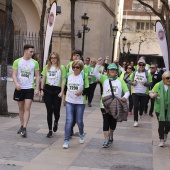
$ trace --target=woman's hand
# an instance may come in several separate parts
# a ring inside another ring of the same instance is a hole
[[[124,97],[122,97],[121,100],[122,102],[126,102],[128,100]]]
[[[58,95],[58,97],[62,98],[63,94],[63,92],[60,92]]]
[[[77,96],[83,95],[81,94],[84,92],[81,91],[79,91],[74,94]]]
[[[17,82],[16,87],[16,88],[18,91],[21,90],[21,87]]]
[[[136,86],[137,82],[136,79],[133,83],[132,81],[132,85],[135,86]]]

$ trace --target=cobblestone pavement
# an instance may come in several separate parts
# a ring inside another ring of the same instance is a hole
[[[73,136],[70,142],[70,148],[65,151],[62,147],[64,136],[65,114],[65,107],[61,106],[61,118],[60,116],[58,131],[54,134],[53,138],[47,139],[46,135],[48,131],[46,119],[46,111],[44,103],[37,102],[33,102],[31,110],[31,116],[27,128],[28,134],[28,138],[23,138],[16,133],[20,126],[18,116],[12,118],[8,117],[0,117],[0,170],[51,170],[55,169],[62,170],[119,170],[170,170],[170,139],[168,137],[167,146],[163,148],[158,148],[159,141],[157,131],[157,121],[155,116],[152,118],[147,115],[143,115],[142,121],[139,123],[139,127],[135,128],[133,126],[133,115],[130,115],[127,122],[118,123],[117,129],[114,133],[114,141],[109,148],[105,149],[101,147],[103,143],[102,120],[102,116],[99,107],[100,94],[99,85],[96,90],[94,100],[91,108],[86,106],[84,117],[86,139],[84,144],[79,144],[79,139],[78,135]],[[17,113],[18,111],[17,103],[12,100],[14,87],[13,82],[8,82],[8,102],[9,112]],[[75,132],[79,132],[77,126],[74,129]]]

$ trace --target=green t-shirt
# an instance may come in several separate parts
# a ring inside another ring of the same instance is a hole
[[[90,78],[89,79],[89,83],[91,84],[96,82],[96,77],[94,75],[94,71],[95,65],[94,67],[90,66],[88,66],[88,76],[92,77]]]
[[[158,94],[159,95],[155,98],[154,107],[154,111],[158,113],[160,113],[160,99],[161,101],[160,96],[160,82],[159,82],[156,84],[155,85],[152,90],[153,92]],[[164,104],[165,110],[168,108],[168,103],[169,105],[168,100],[168,86],[166,85],[164,85],[164,102],[165,106]]]
[[[62,69],[57,68],[53,66],[52,65],[48,71],[47,70],[47,65],[46,65],[43,70],[41,74],[46,77],[46,84],[56,86],[61,87],[61,82],[63,77],[64,79],[66,76],[66,71],[64,66],[62,65],[59,67]]]

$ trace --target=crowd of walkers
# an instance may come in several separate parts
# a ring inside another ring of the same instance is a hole
[[[116,128],[117,122],[127,121],[128,114],[134,116],[134,127],[140,126],[143,114],[148,112],[148,104],[150,99],[150,106],[149,115],[153,118],[153,111],[155,111],[158,122],[158,130],[160,141],[159,147],[164,147],[170,128],[170,71],[166,71],[162,73],[158,71],[157,64],[152,64],[150,65],[146,63],[145,57],[140,57],[135,65],[133,61],[129,62],[123,62],[122,66],[119,65],[119,61],[117,60],[109,64],[109,59],[108,55],[104,60],[101,58],[96,59],[87,57],[84,61],[81,50],[74,50],[70,61],[67,66],[61,65],[59,53],[53,52],[49,55],[46,66],[44,67],[40,79],[39,66],[39,62],[40,58],[39,54],[35,54],[33,59],[34,47],[28,44],[24,46],[24,56],[14,61],[12,75],[15,86],[15,89],[13,99],[18,102],[19,114],[20,122],[21,126],[17,133],[22,135],[23,137],[27,137],[27,130],[26,130],[30,115],[30,110],[34,95],[40,94],[43,97],[47,112],[47,116],[48,132],[46,136],[47,138],[51,138],[58,129],[58,124],[60,117],[60,109],[62,101],[66,109],[65,136],[63,148],[67,149],[69,145],[70,136],[74,135],[74,127],[77,123],[80,137],[79,142],[84,144],[85,136],[83,118],[87,100],[88,107],[93,107],[93,98],[97,84],[99,84],[101,93],[100,107],[103,119],[103,126],[104,142],[102,146],[104,148],[108,148],[109,144],[113,142],[113,135]]]

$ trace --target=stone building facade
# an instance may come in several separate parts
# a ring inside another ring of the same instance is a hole
[[[106,55],[111,56],[113,44],[112,43],[113,40],[112,29],[117,23],[117,19],[116,19],[118,0],[77,0],[75,6],[75,33],[82,30],[81,20],[81,16],[86,12],[89,18],[88,25],[90,30],[85,36],[84,57],[96,57],[94,58],[103,57],[103,59]],[[13,13],[12,17],[14,34],[16,34],[20,31],[21,32],[26,32],[24,31],[38,33],[40,28],[40,20],[42,8],[42,0],[13,0]],[[71,51],[71,5],[70,0],[58,0],[57,5],[61,7],[61,14],[57,15],[53,33],[52,46],[52,51],[57,51],[60,55],[64,63],[70,59]],[[75,45],[76,49],[82,49],[82,39],[79,39],[75,34]],[[4,15],[5,11],[5,0],[0,0],[0,16]],[[46,12],[45,23],[45,29],[46,27],[48,12]],[[51,7],[50,6],[50,2],[51,1],[47,0],[47,8]],[[0,30],[3,26],[2,21],[0,18]]]

